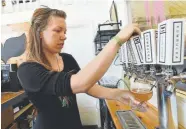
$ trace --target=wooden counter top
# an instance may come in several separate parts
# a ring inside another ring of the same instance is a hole
[[[24,91],[20,91],[18,92],[1,92],[1,104],[3,104],[16,97],[24,93]]]
[[[21,91],[17,92],[1,92],[1,111],[2,111],[9,106],[12,105],[16,104],[17,102],[25,98],[26,98],[25,92],[24,91]]]
[[[158,113],[156,109],[150,104],[148,104],[147,110],[146,112],[142,112],[134,111],[136,115],[137,115],[147,128],[148,129],[153,129],[159,125],[158,118]],[[111,115],[112,119],[113,120],[116,127],[116,129],[122,129],[122,127],[116,115],[116,111],[119,110],[130,110],[130,107],[121,103],[117,101],[111,100],[105,100],[108,108]]]
[[[153,128],[158,127],[159,123],[158,113],[157,108],[156,108],[152,105],[149,103],[148,102],[147,110],[146,112],[142,112],[134,111],[134,112],[140,119],[147,128],[148,129],[155,129]],[[116,114],[116,111],[121,110],[130,110],[130,107],[119,102],[114,100],[105,100],[111,116],[114,123],[116,127],[116,129],[122,129],[122,127]],[[179,129],[185,129],[184,127],[179,124]]]

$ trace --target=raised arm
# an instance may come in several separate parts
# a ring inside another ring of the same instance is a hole
[[[108,43],[100,53],[87,65],[76,74],[71,76],[71,86],[73,93],[83,92],[87,92],[104,74],[107,70],[111,64],[117,52],[120,47],[119,43],[123,43],[127,41],[132,35],[134,33],[140,34],[140,31],[137,24],[132,24],[127,26],[123,29],[116,35],[117,39],[118,40],[114,39],[110,40]]]

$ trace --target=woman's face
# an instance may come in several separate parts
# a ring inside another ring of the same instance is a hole
[[[54,16],[52,16],[49,21],[48,24],[43,32],[41,32],[42,46],[43,44],[44,51],[46,51],[50,53],[54,53],[53,54],[61,52],[61,48],[62,49],[64,45],[64,41],[66,40],[66,24],[65,19],[60,17]]]

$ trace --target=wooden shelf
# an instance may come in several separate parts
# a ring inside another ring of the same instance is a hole
[[[14,105],[18,103],[27,97],[24,91],[21,91],[17,92],[1,92],[1,111],[2,111],[9,107],[10,106]]]
[[[34,105],[31,103],[29,104],[23,108],[14,115],[14,120],[18,118],[18,117],[24,113],[26,112],[24,111],[26,111],[31,107]]]

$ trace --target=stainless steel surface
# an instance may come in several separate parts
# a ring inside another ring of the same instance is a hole
[[[116,113],[117,117],[118,117],[123,129],[147,129],[142,123],[138,117],[130,110],[125,110],[127,111],[117,111]]]
[[[177,110],[177,106],[176,99],[175,90],[172,90],[174,86],[170,84],[166,83],[164,78],[162,78],[158,81],[157,90],[157,94],[159,117],[160,127],[158,128],[163,129],[178,129],[178,121]],[[170,94],[166,94],[166,92],[172,93]]]
[[[164,94],[164,92],[166,88],[166,86],[162,83],[158,83],[157,88],[157,95],[158,107],[159,119],[160,127],[158,128],[163,129],[167,129],[168,125],[168,117],[167,119],[168,114],[167,111],[166,98]],[[161,81],[160,79],[160,82],[163,81],[163,77]]]

